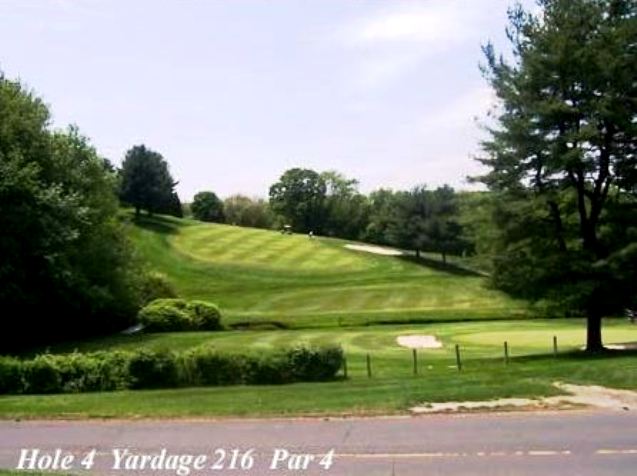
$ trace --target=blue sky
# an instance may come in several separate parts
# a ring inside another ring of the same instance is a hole
[[[488,40],[503,48],[508,0],[425,0],[417,1],[293,0],[156,1],[148,0],[0,0],[0,69],[10,78],[20,78],[51,105],[55,127],[76,123],[102,154],[118,164],[129,147],[140,142],[162,153],[169,162],[182,200],[188,200],[199,190],[212,190],[224,197],[236,192],[266,197],[268,188],[287,167],[300,166],[321,170],[335,169],[359,179],[365,192],[381,187],[406,188],[423,183],[433,186],[448,183],[458,188],[468,188],[465,177],[480,170],[472,158],[482,134],[475,119],[483,117],[494,100],[477,67],[482,59],[480,45]]]

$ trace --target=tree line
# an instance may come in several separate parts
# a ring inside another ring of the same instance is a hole
[[[360,193],[357,181],[334,171],[320,172],[299,168],[289,169],[270,187],[268,200],[234,196],[222,201],[211,191],[199,192],[188,208],[181,205],[166,159],[143,144],[131,147],[118,170],[100,156],[78,129],[51,130],[49,108],[31,90],[0,75],[0,307],[10,316],[13,332],[2,332],[1,351],[43,341],[115,331],[132,322],[138,309],[153,292],[166,287],[137,259],[119,212],[120,202],[135,209],[135,213],[165,213],[182,216],[184,208],[201,220],[267,228],[289,225],[298,232],[360,240],[442,255],[476,253],[488,271],[491,286],[544,306],[558,315],[586,315],[588,351],[602,351],[601,318],[637,306],[637,53],[637,3],[630,0],[539,0],[540,12],[530,13],[519,6],[510,9],[508,33],[512,53],[510,62],[497,55],[492,45],[485,45],[484,75],[499,100],[479,159],[486,167],[485,175],[473,178],[488,187],[488,193],[459,193],[446,186],[431,190],[421,186],[405,191],[379,189],[367,195]]]
[[[213,191],[198,192],[189,208],[194,218],[204,221],[274,229],[280,229],[287,224],[294,232],[356,240],[393,246],[414,251],[418,258],[422,251],[440,253],[444,262],[449,254],[469,254],[475,247],[463,230],[460,204],[461,198],[449,185],[430,190],[421,185],[406,191],[380,189],[367,195],[361,193],[358,188],[358,181],[335,171],[317,172],[311,169],[293,168],[283,173],[277,182],[271,186],[268,201],[236,195],[222,201]]]

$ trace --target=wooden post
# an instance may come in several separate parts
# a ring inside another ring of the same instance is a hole
[[[413,361],[413,369],[414,375],[418,375],[418,364],[417,353],[417,349],[413,348],[415,349],[412,349]]]
[[[554,357],[557,358],[558,356],[558,345],[557,336],[553,336],[553,349]]]
[[[367,368],[367,372],[368,378],[371,378],[372,376],[371,359],[370,354],[367,354],[366,357]]]
[[[456,344],[455,346],[456,360],[458,372],[462,370],[462,366],[460,354],[460,349],[458,344]]]
[[[508,365],[509,363],[509,352],[508,343],[506,340],[504,343],[504,359],[505,365]]]
[[[347,360],[345,354],[343,357],[343,369],[344,379],[348,379],[348,373]]]

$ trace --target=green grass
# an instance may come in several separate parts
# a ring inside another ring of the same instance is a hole
[[[423,322],[480,319],[508,319],[529,316],[528,310],[524,303],[509,298],[503,294],[486,288],[484,278],[453,265],[445,266],[428,258],[416,263],[413,259],[382,256],[346,249],[342,240],[318,238],[312,240],[302,235],[284,235],[275,231],[251,229],[160,217],[152,219],[145,218],[132,228],[132,234],[143,256],[158,270],[165,273],[184,297],[211,300],[222,307],[226,323],[275,321],[288,327],[329,327],[337,325],[354,325],[384,322]]]
[[[62,417],[67,418],[245,416],[352,414],[382,414],[399,413],[418,403],[455,400],[478,400],[503,397],[544,396],[560,393],[551,383],[558,381],[637,389],[637,353],[616,352],[597,358],[586,357],[576,349],[583,343],[583,322],[571,320],[566,321],[480,322],[323,329],[263,331],[242,331],[156,334],[128,337],[120,336],[57,347],[54,352],[89,351],[108,348],[135,349],[142,347],[182,350],[206,343],[223,351],[254,350],[288,346],[301,342],[316,344],[339,343],[344,347],[348,361],[349,379],[335,382],[273,386],[202,388],[65,395],[0,396],[0,418]],[[414,377],[411,351],[396,345],[396,336],[407,334],[434,334],[444,343],[443,349],[419,350],[419,375]],[[637,327],[618,321],[606,323],[607,343],[637,341]],[[455,367],[454,346],[457,342],[461,347],[464,369],[459,373]],[[506,338],[512,351],[510,366],[503,365],[502,344]],[[557,334],[561,353],[557,359],[552,356],[552,336]],[[365,358],[369,352],[372,359],[372,379],[367,378]]]
[[[255,351],[303,344],[340,344],[346,352],[349,378],[327,383],[307,383],[278,386],[246,386],[52,395],[0,396],[0,418],[168,417],[381,414],[405,412],[410,406],[426,402],[554,395],[559,392],[552,384],[557,381],[637,389],[637,353],[624,351],[589,357],[578,350],[584,343],[585,324],[582,320],[537,320],[524,304],[485,287],[485,278],[458,267],[462,259],[447,267],[431,260],[380,256],[346,249],[342,240],[316,239],[273,232],[159,217],[140,221],[130,231],[140,251],[153,267],[167,275],[182,297],[210,300],[222,306],[224,324],[250,329],[215,332],[190,332],[111,337],[56,345],[50,351],[63,352],[142,348],[184,350],[206,343],[224,352]],[[411,350],[396,345],[397,335],[433,334],[445,344],[442,349],[418,350],[420,375],[414,376]],[[605,343],[637,342],[637,327],[618,320],[607,320],[604,328]],[[461,373],[455,368],[455,344],[460,345],[464,368]],[[510,365],[504,366],[503,342],[508,341],[511,357]],[[553,335],[558,337],[560,353],[557,359],[552,355]],[[366,355],[371,356],[373,378],[367,378]]]

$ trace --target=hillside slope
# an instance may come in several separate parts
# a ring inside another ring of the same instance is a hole
[[[302,235],[284,235],[275,231],[244,228],[163,217],[142,218],[131,225],[131,233],[143,256],[153,267],[166,275],[183,297],[211,300],[221,306],[229,323],[256,322],[274,322],[283,326],[302,327],[345,325],[380,322],[459,320],[490,318],[512,318],[527,315],[524,305],[484,286],[484,278],[450,266],[446,267],[430,262],[414,262],[412,258],[375,255],[345,248],[346,241],[323,238],[310,239]]]

